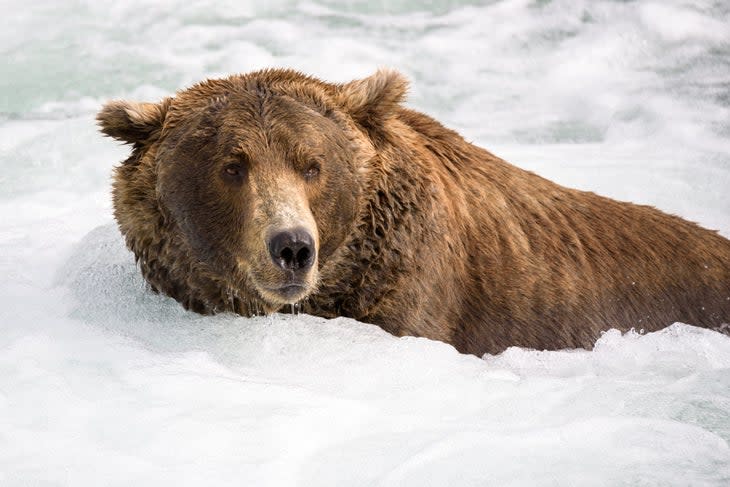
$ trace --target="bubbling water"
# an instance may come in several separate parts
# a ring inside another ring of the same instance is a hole
[[[659,207],[730,236],[730,2],[720,1],[453,0],[215,2],[211,0],[23,2],[3,1],[4,24],[0,37],[0,376],[0,485],[163,485],[728,485],[730,478],[730,338],[681,324],[650,334],[607,332],[591,350],[539,351],[516,348],[481,359],[459,354],[449,345],[413,337],[395,338],[377,327],[346,319],[325,320],[302,314],[303,302],[283,307],[287,313],[247,319],[227,312],[207,317],[188,312],[172,299],[149,291],[113,222],[108,175],[130,150],[98,136],[93,116],[103,101],[112,98],[155,101],[204,78],[269,67],[291,67],[338,83],[370,74],[379,66],[396,67],[412,80],[407,105],[429,114],[511,162],[569,186]],[[257,303],[246,303],[257,314],[263,314]]]

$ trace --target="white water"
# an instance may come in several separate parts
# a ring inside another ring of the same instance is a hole
[[[730,5],[723,1],[395,1],[162,2],[116,1],[21,2],[0,1],[5,22],[0,32],[0,466],[0,485],[728,485],[730,477],[730,338],[683,324],[649,335],[606,333],[591,351],[540,352],[517,349],[482,359],[460,355],[447,345],[414,338],[397,339],[372,326],[344,319],[328,321],[301,315],[245,319],[230,315],[204,317],[184,312],[175,302],[148,292],[114,226],[110,211],[109,174],[128,150],[96,134],[93,117],[102,101],[114,97],[154,100],[205,77],[272,66],[291,66],[335,82],[365,76],[381,65],[397,67],[413,80],[409,106],[425,111],[506,159],[564,184],[654,206],[730,234]]]

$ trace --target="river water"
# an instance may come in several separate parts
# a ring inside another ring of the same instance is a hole
[[[606,333],[591,351],[540,352],[514,348],[482,359],[460,355],[447,345],[416,338],[397,339],[372,326],[344,319],[328,321],[302,315],[245,319],[229,315],[202,317],[184,312],[175,302],[148,292],[113,223],[109,194],[110,172],[129,150],[97,133],[93,116],[105,99],[118,98],[153,101],[204,78],[268,67],[292,67],[337,83],[368,75],[381,65],[399,69],[412,81],[407,105],[430,114],[508,161],[566,185],[661,208],[730,236],[730,2],[569,0],[427,1],[106,1],[26,2],[3,0],[0,44],[0,485],[44,485],[727,485],[730,480],[730,338],[681,324],[651,335]]]

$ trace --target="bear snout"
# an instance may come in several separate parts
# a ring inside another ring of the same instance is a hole
[[[299,227],[292,229],[284,230],[273,234],[268,240],[267,245],[271,258],[275,265],[285,271],[290,271],[296,273],[302,273],[308,271],[312,266],[315,261],[316,255],[316,251],[312,235],[304,228]]]

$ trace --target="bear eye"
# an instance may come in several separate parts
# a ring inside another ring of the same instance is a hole
[[[231,180],[235,181],[239,181],[243,178],[245,171],[242,165],[237,163],[236,163],[226,165],[223,169],[223,174],[225,178]]]
[[[304,179],[310,180],[315,178],[319,175],[320,171],[320,164],[316,161],[312,161],[307,168],[303,173]]]

